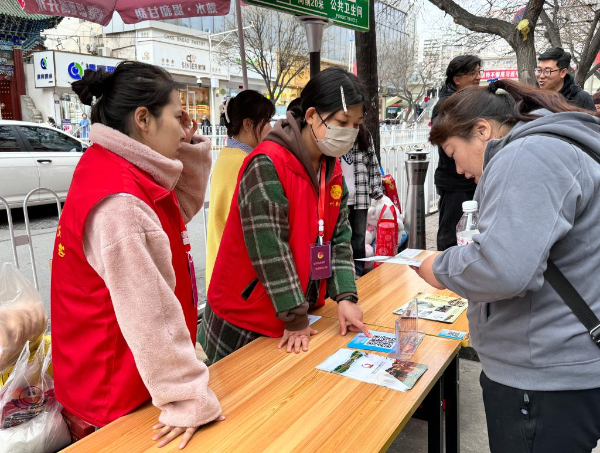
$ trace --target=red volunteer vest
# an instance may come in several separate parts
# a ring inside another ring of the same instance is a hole
[[[116,155],[96,144],[87,149],[76,168],[58,228],[53,257],[51,285],[52,341],[55,392],[58,400],[70,411],[89,423],[101,427],[130,412],[148,400],[150,396],[137,370],[133,355],[122,334],[116,318],[109,291],[104,282],[88,263],[84,255],[82,239],[84,224],[90,210],[107,195],[118,193],[128,193],[147,203],[157,215],[170,242],[173,266],[176,276],[175,293],[181,304],[191,339],[195,343],[197,319],[197,310],[194,306],[187,254],[182,238],[182,232],[185,228],[175,195],[158,185],[148,174]],[[122,277],[136,280],[136,275],[127,275]]]
[[[278,319],[273,304],[260,281],[246,300],[242,297],[242,293],[258,276],[252,264],[245,245],[238,203],[239,182],[244,171],[251,159],[256,155],[265,154],[272,160],[285,194],[289,202],[289,244],[303,291],[306,293],[310,277],[310,246],[316,243],[318,235],[318,193],[303,165],[293,154],[283,147],[271,141],[264,141],[245,160],[239,173],[237,185],[222,238],[208,292],[208,301],[212,309],[218,316],[236,326],[271,337],[280,337],[283,333],[286,324]],[[341,166],[336,158],[333,174],[326,185],[324,241],[331,241],[340,210],[343,183]],[[326,286],[326,280],[322,280],[316,306],[323,306]]]

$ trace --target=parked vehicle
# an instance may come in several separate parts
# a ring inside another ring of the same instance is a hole
[[[46,187],[57,193],[61,200],[65,200],[72,178],[74,170],[88,144],[58,129],[47,125],[17,121],[0,121],[0,196],[6,200],[11,208],[21,206],[27,194],[32,190],[39,187]],[[46,194],[39,193],[30,198],[30,205],[53,203],[55,200]],[[5,208],[0,204],[0,210]]]

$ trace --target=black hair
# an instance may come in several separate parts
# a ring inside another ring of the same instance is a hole
[[[302,115],[301,98],[299,97],[291,101],[287,107],[287,112],[297,113],[297,117]]]
[[[330,113],[329,118],[344,107],[340,87],[343,87],[345,102],[347,107],[362,104],[364,112],[367,107],[367,95],[363,86],[359,80],[354,74],[350,73],[339,67],[332,67],[326,69],[310,80],[301,92],[300,103],[300,108],[296,108],[292,112],[296,118],[303,120],[308,109],[313,107],[320,113]]]
[[[451,60],[446,70],[446,84],[454,85],[453,77],[465,74],[474,70],[478,65],[481,69],[482,63],[482,59],[475,55],[462,55],[458,56]]]
[[[181,85],[175,81],[169,73],[160,67],[144,63],[132,61],[123,61],[117,65],[114,72],[110,73],[99,70],[95,71],[86,69],[81,80],[72,83],[72,88],[83,104],[91,105],[94,97],[98,100],[91,108],[91,123],[100,123],[126,134],[130,132],[131,115],[139,107],[146,107],[152,116],[159,117],[165,105],[169,104],[173,90],[182,89]]]
[[[253,121],[254,127],[254,134],[262,129],[267,122],[269,122],[275,113],[275,105],[257,91],[251,90],[245,90],[229,100],[226,110],[225,124],[227,128],[227,136],[232,137],[240,133],[243,128],[243,123],[245,119],[249,119]]]
[[[564,49],[559,47],[555,47],[547,50],[538,56],[538,61],[555,60],[558,68],[561,69],[569,68],[571,60],[571,54],[564,51]]]
[[[441,146],[449,137],[459,137],[467,140],[471,137],[473,128],[479,119],[493,120],[502,125],[511,127],[520,121],[527,122],[540,118],[534,111],[540,109],[546,109],[553,113],[562,112],[590,112],[569,104],[563,96],[557,93],[541,89],[534,86],[505,79],[491,82],[488,86],[473,86],[465,87],[444,101],[432,123],[429,139],[432,144]]]

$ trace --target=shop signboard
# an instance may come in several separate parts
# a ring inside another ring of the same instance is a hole
[[[35,87],[38,88],[54,87],[56,84],[55,74],[54,53],[53,51],[43,51],[41,52],[34,52],[33,57],[34,69]]]
[[[288,13],[304,16],[313,16],[332,20],[335,25],[360,31],[369,31],[369,0],[245,0],[247,3]]]
[[[97,70],[101,69],[108,73],[112,72],[116,69],[116,65],[122,61],[118,59],[82,54],[59,52],[55,52],[54,56],[56,84],[57,87],[70,87],[72,83],[82,79],[85,69]]]

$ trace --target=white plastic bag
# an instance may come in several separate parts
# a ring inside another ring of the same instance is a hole
[[[0,372],[15,364],[27,340],[33,345],[44,334],[47,324],[47,319],[40,294],[35,288],[19,271],[12,263],[4,263],[0,269]]]
[[[62,406],[55,400],[48,405],[42,413],[25,423],[8,429],[0,430],[0,453],[52,453],[57,452],[71,443],[71,436],[68,427],[61,414]]]
[[[53,380],[47,372],[51,359],[51,346],[46,355],[43,342],[39,347],[30,361],[29,341],[24,347],[11,374],[6,383],[0,390],[0,431],[27,422],[40,414],[55,400],[54,393]]]

